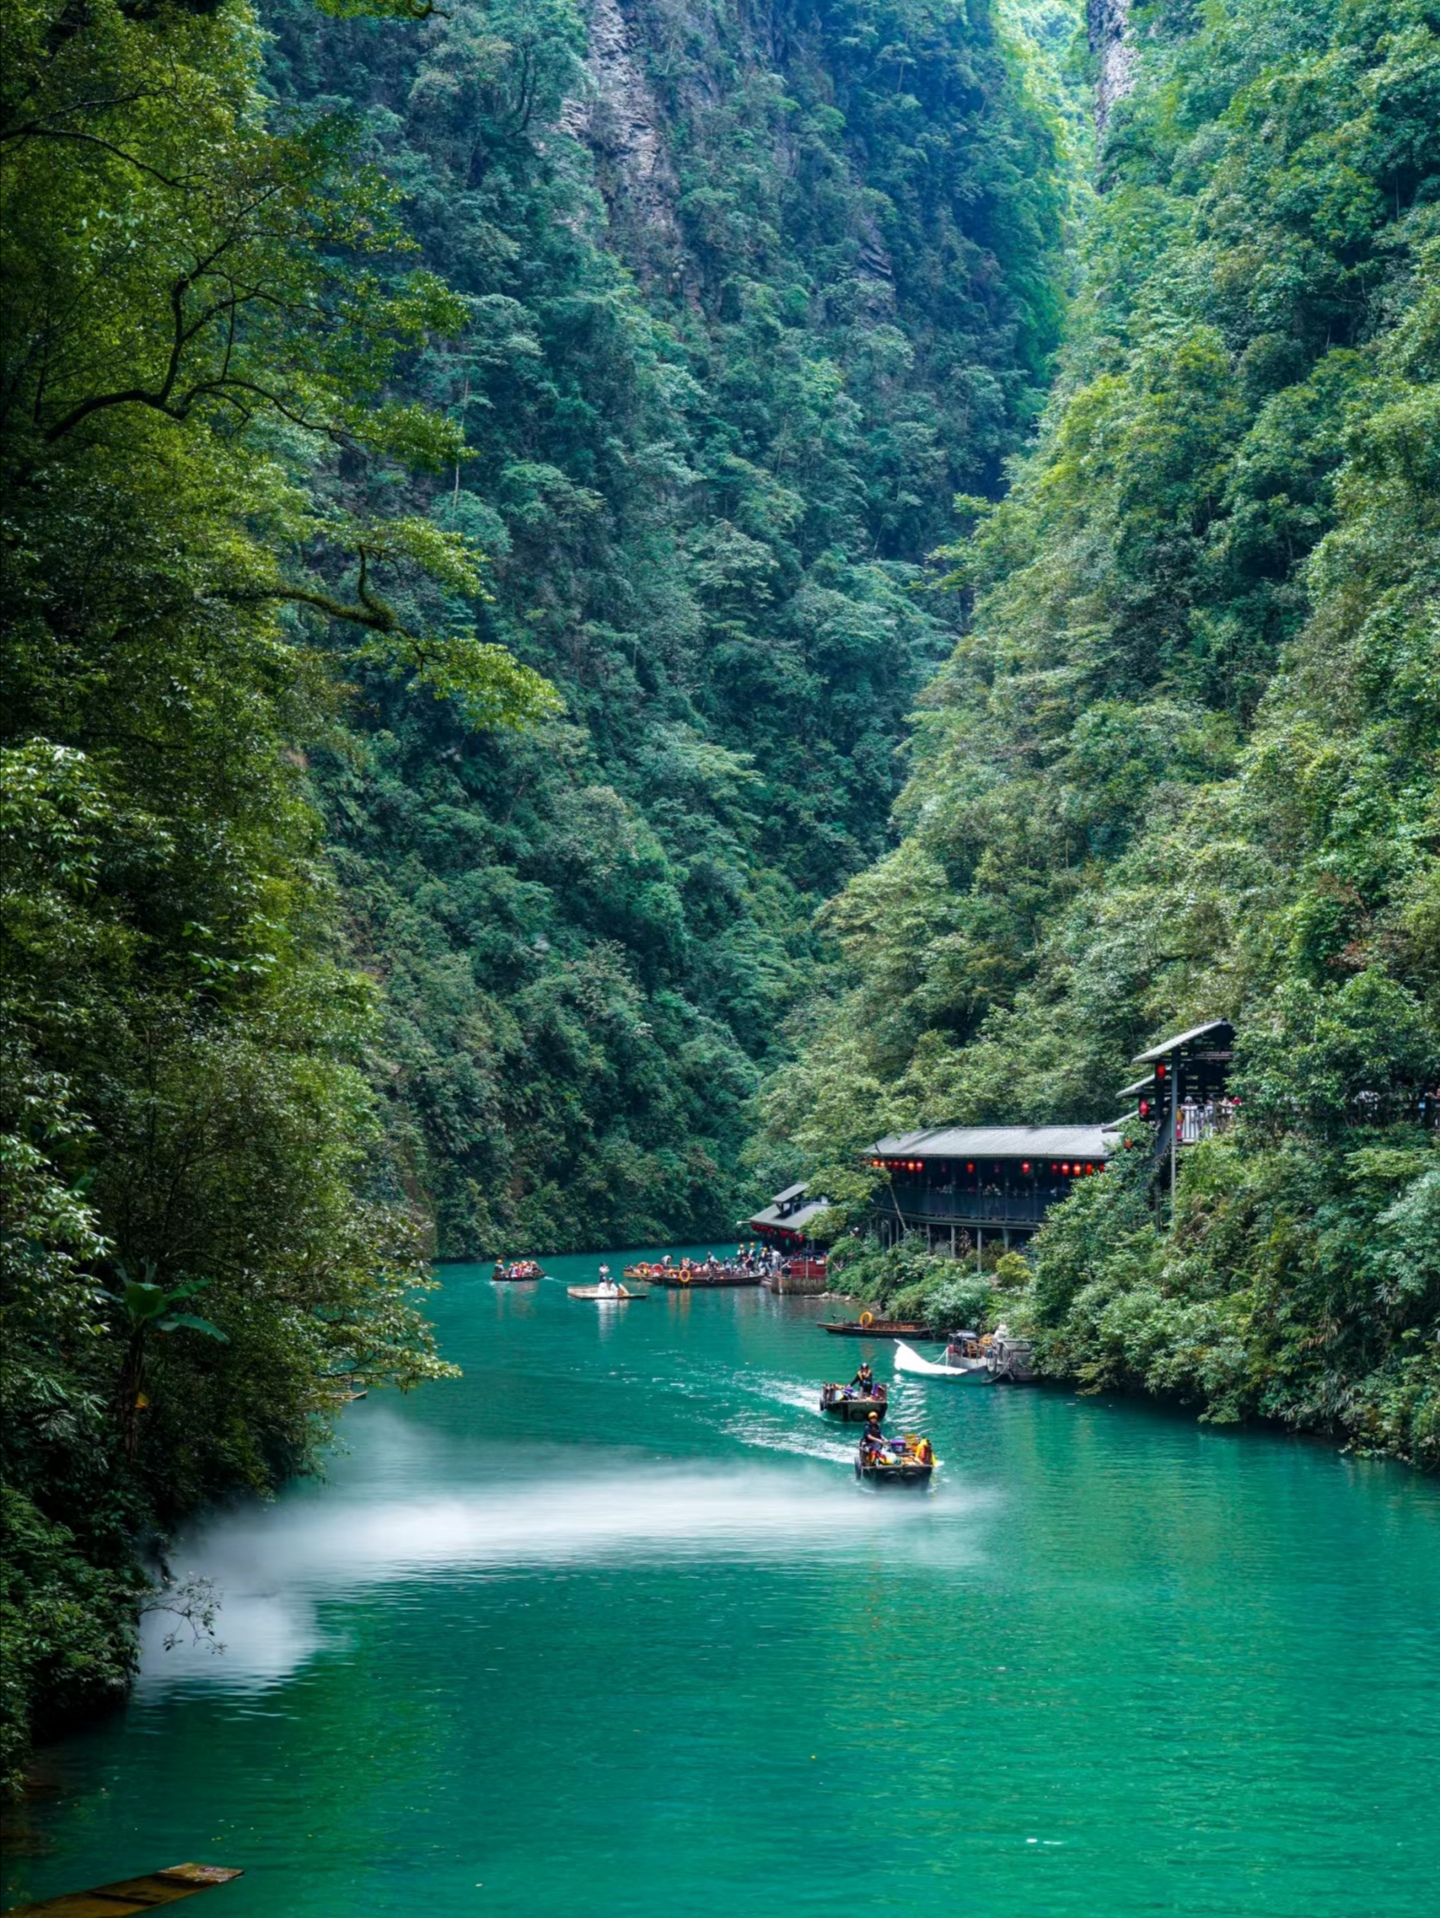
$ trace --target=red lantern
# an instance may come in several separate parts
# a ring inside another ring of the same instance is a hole
[[[1021,1169],[1023,1173],[1028,1175],[1030,1173],[1031,1169],[1029,1162],[1022,1162]]]

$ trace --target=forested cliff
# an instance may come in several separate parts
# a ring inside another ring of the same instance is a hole
[[[1268,1414],[1435,1460],[1440,1174],[1416,1102],[1440,1071],[1436,570],[1440,429],[1440,20],[1421,0],[1005,0],[450,0],[3,0],[4,890],[3,1764],[14,1773],[31,1733],[124,1691],[138,1603],[204,1604],[150,1583],[169,1525],[198,1501],[306,1469],[349,1391],[439,1369],[417,1300],[429,1257],[721,1234],[782,1173],[860,1205],[856,1152],[888,1125],[924,1120],[1108,1118],[1130,1054],[1167,1028],[1224,1013],[1241,1029],[1245,1127],[1188,1155],[1172,1217],[1121,1176],[1077,1196],[1002,1283],[1057,1374],[1176,1392],[1219,1415]]]
[[[305,1469],[350,1390],[438,1369],[416,1298],[426,1256],[732,1230],[749,1101],[789,1012],[820,987],[835,956],[814,909],[883,848],[905,714],[957,634],[959,607],[912,591],[957,490],[991,496],[1038,413],[1061,318],[1068,181],[1053,78],[1070,25],[1063,8],[1027,10],[1054,59],[1039,83],[987,7],[895,0],[773,8],[506,0],[433,9],[400,0],[278,0],[261,18],[240,0],[4,0],[3,17],[5,712],[4,1766],[13,1772],[30,1731],[124,1690],[137,1602],[203,1607],[203,1595],[149,1590],[141,1560],[196,1501]]]
[[[358,950],[386,984],[382,1072],[398,1159],[434,1216],[441,1254],[622,1243],[730,1232],[749,1195],[736,1173],[749,1096],[827,956],[812,915],[836,884],[882,852],[905,714],[954,640],[954,608],[910,591],[925,555],[946,536],[955,491],[991,493],[1038,407],[1058,320],[1061,177],[1054,133],[984,8],[783,4],[760,17],[724,1],[578,11],[533,0],[453,7],[424,27],[366,19],[319,26],[305,0],[269,12],[277,37],[269,73],[288,111],[353,114],[366,156],[401,187],[420,256],[469,302],[465,333],[409,368],[411,389],[464,428],[469,454],[427,506],[436,522],[475,538],[488,560],[482,626],[561,689],[565,712],[525,738],[468,733],[453,712],[373,688],[344,744],[313,762]]]
[[[1111,101],[1079,286],[1054,398],[1002,505],[972,505],[972,533],[949,548],[950,585],[974,610],[959,646],[922,701],[897,849],[850,884],[822,917],[846,946],[855,982],[768,1094],[770,1125],[835,1192],[855,1195],[854,1152],[895,1125],[1115,1118],[1127,1062],[1145,1045],[1211,1017],[1236,1023],[1242,1126],[1185,1152],[1173,1218],[1152,1211],[1144,1153],[1058,1210],[1002,1309],[1032,1326],[1050,1369],[1092,1384],[1146,1384],[1228,1417],[1260,1413],[1440,1462],[1440,1187],[1434,1093],[1440,1070],[1440,111],[1440,18],[1421,2],[1227,1],[1133,9],[1128,94]]]

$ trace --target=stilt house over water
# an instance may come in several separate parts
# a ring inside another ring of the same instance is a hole
[[[888,1183],[876,1196],[876,1218],[883,1244],[911,1234],[922,1235],[932,1250],[977,1254],[998,1238],[1006,1248],[1026,1242],[1052,1205],[1067,1196],[1077,1181],[1100,1174],[1122,1138],[1118,1126],[1066,1125],[997,1127],[938,1127],[891,1136],[878,1142],[869,1163],[890,1173]]]
[[[1133,1101],[1123,1119],[1108,1124],[927,1128],[882,1138],[870,1151],[868,1164],[889,1174],[874,1200],[874,1221],[883,1244],[921,1236],[931,1250],[978,1256],[998,1239],[1007,1249],[1025,1243],[1048,1214],[1080,1181],[1100,1174],[1122,1142],[1125,1125],[1134,1118],[1156,1127],[1153,1166],[1173,1184],[1176,1157],[1181,1149],[1229,1125],[1239,1106],[1227,1093],[1235,1033],[1230,1022],[1214,1019],[1150,1047],[1133,1062],[1146,1072],[1120,1092],[1121,1100]],[[798,1182],[746,1223],[759,1237],[790,1252],[815,1253],[810,1234],[826,1203]]]
[[[744,1222],[745,1226],[765,1242],[788,1254],[803,1253],[814,1250],[808,1229],[817,1216],[827,1208],[824,1198],[808,1199],[806,1183],[800,1181],[779,1193],[766,1208]]]
[[[743,1222],[742,1228],[782,1254],[785,1262],[769,1283],[780,1293],[823,1293],[827,1283],[827,1251],[810,1236],[813,1223],[828,1207],[824,1197],[809,1198],[807,1185],[802,1181],[785,1189],[765,1209]]]

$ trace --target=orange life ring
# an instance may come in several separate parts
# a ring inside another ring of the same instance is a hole
[[[874,1322],[874,1314],[868,1309],[860,1313],[859,1322],[862,1326],[868,1326]]]

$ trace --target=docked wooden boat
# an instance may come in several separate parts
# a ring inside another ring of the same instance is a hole
[[[645,1275],[647,1282],[667,1289],[692,1290],[760,1286],[762,1276],[759,1272],[749,1273],[730,1267],[677,1269],[673,1268],[651,1272]]]
[[[946,1378],[963,1382],[990,1382],[993,1376],[988,1357],[957,1354],[952,1344],[942,1361],[928,1360],[902,1340],[897,1342],[895,1362],[896,1370],[907,1375]]]
[[[66,1918],[99,1918],[102,1913],[121,1918],[185,1899],[244,1875],[240,1869],[187,1863],[128,1879],[10,1909],[5,1918]]]
[[[936,1465],[932,1452],[929,1456],[918,1455],[913,1448],[915,1440],[908,1438],[904,1440],[887,1440],[879,1448],[862,1444],[857,1453],[854,1470],[857,1478],[874,1484],[924,1484],[929,1482]]]
[[[852,1321],[819,1321],[819,1330],[836,1335],[874,1338],[906,1336],[923,1336],[926,1327],[919,1323],[877,1319],[863,1313],[859,1319]]]
[[[888,1394],[886,1386],[880,1385],[870,1394],[861,1394],[855,1388],[834,1384],[825,1384],[820,1393],[820,1410],[848,1422],[864,1422],[873,1410],[883,1419],[887,1411]]]
[[[641,1301],[648,1297],[648,1293],[633,1291],[624,1286],[610,1288],[595,1285],[591,1286],[569,1286],[566,1291],[571,1298],[599,1302],[622,1302]]]

